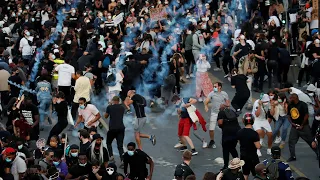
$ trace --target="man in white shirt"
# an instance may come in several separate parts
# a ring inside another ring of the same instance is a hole
[[[74,88],[75,92],[75,93],[72,105],[72,113],[73,119],[76,119],[76,113],[79,107],[79,103],[78,102],[80,97],[84,97],[88,102],[88,103],[90,102],[90,98],[91,86],[89,78],[85,76],[83,76],[83,72],[81,71],[77,71],[76,74],[76,80]]]
[[[5,160],[7,163],[11,163],[11,167],[10,171],[13,176],[14,176],[14,180],[19,180],[23,178],[25,173],[27,169],[26,163],[25,162],[21,157],[17,156],[17,151],[11,147],[9,147],[4,150],[3,155],[5,156]]]
[[[75,129],[77,127],[80,122],[84,122],[84,129],[88,130],[89,128],[93,127],[97,127],[99,124],[99,120],[101,117],[101,116],[98,109],[94,105],[90,104],[89,105],[84,97],[80,97],[78,103],[79,101],[78,118],[78,119],[75,125]]]
[[[28,63],[32,58],[32,48],[30,44],[31,42],[32,44],[33,38],[28,30],[24,30],[23,32],[23,36],[24,36],[20,41],[19,47],[19,51],[20,51],[22,55],[22,59],[25,60],[25,64],[29,64]]]
[[[71,79],[74,78],[75,78],[75,70],[73,66],[69,65],[70,61],[69,59],[66,59],[64,64],[59,64],[61,65],[56,66],[54,70],[58,72],[58,87],[59,91],[61,91],[65,94],[66,100],[70,106],[71,102]]]
[[[270,99],[268,94],[262,94],[260,98],[254,102],[252,113],[254,115],[255,119],[253,126],[253,129],[259,134],[260,140],[260,145],[261,143],[262,145],[265,132],[264,132],[265,130],[268,138],[268,145],[267,154],[270,155],[271,155],[272,140],[272,129],[270,124],[268,120],[268,112],[270,109]],[[260,158],[262,155],[259,148],[258,150],[257,148],[257,153]]]

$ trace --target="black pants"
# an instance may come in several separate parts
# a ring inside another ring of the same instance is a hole
[[[180,73],[174,73],[174,74],[176,78],[176,85],[174,87],[172,91],[173,91],[173,93],[181,94],[180,93]]]
[[[77,119],[77,114],[79,106],[79,103],[75,103],[73,102],[72,104],[71,113],[74,121],[78,120]]]
[[[320,121],[314,119],[311,127],[312,137],[315,137],[318,126],[319,128],[320,122]]]
[[[58,90],[64,93],[65,94],[65,98],[69,106],[70,105],[71,105],[72,100],[71,93],[71,86],[60,86],[59,85]]]
[[[279,63],[278,76],[279,83],[286,83],[288,79],[288,74],[290,66],[290,64],[283,64]]]
[[[51,130],[48,137],[47,144],[51,143],[50,142],[51,137],[53,136],[57,136],[66,128],[68,124],[67,119],[63,120],[58,120],[58,122]]]
[[[269,88],[271,88],[275,86],[276,87],[277,87],[278,79],[277,80],[278,76],[278,62],[275,60],[268,60],[267,64],[268,72],[268,80]]]
[[[223,60],[222,64],[225,75],[229,74],[234,67],[233,60],[231,56],[227,55],[224,56],[222,62]],[[229,70],[228,68],[229,66]]]
[[[124,152],[123,147],[123,143],[125,132],[124,128],[123,130],[119,129],[121,130],[109,130],[107,133],[107,137],[106,141],[107,147],[110,157],[113,156],[112,142],[115,138],[117,142],[117,146],[119,153],[121,161],[123,161],[123,154]]]
[[[247,92],[246,94],[240,93],[236,93],[234,97],[231,102],[231,104],[236,111],[240,110],[238,109],[242,110],[243,107],[246,103],[250,96],[250,92],[249,95]]]
[[[306,74],[306,82],[308,83],[310,81],[310,77],[312,70],[312,66],[310,65],[305,65],[305,67],[300,69],[299,71],[298,78],[298,82],[300,86],[305,72]]]
[[[228,140],[226,141],[222,141],[223,156],[224,164],[224,168],[227,168],[229,163],[229,153],[231,154],[233,158],[234,158],[238,157],[238,153],[236,149],[237,141],[238,140]]]
[[[186,74],[188,75],[192,73],[193,73],[193,69],[191,65],[195,65],[195,62],[194,57],[192,51],[193,50],[186,50],[185,53],[185,58],[187,62],[186,67]],[[192,69],[190,71],[190,65]]]
[[[292,127],[290,132],[289,139],[289,149],[291,157],[295,157],[296,156],[295,151],[295,146],[298,141],[300,137],[311,147],[313,151],[318,152],[314,149],[313,149],[311,144],[313,141],[313,139],[309,125],[305,125],[302,130],[297,130],[296,128]]]
[[[247,156],[240,155],[240,159],[245,161],[245,163],[243,167],[242,166],[243,175],[249,175],[251,171],[253,177],[254,176],[256,175],[255,168],[256,165],[259,164],[259,159],[257,155],[258,154],[253,154],[255,155],[249,155],[251,156],[247,155]]]
[[[264,75],[265,77],[266,73],[265,63],[258,63],[258,72],[254,74],[254,86],[260,90],[262,91],[263,89]]]
[[[2,109],[5,110],[7,105],[8,105],[9,99],[9,91],[0,91],[1,101]]]
[[[221,53],[217,54],[219,55],[213,56],[213,58],[217,66],[217,68],[218,68],[222,67],[220,65],[220,57],[219,59],[220,55],[219,54]]]

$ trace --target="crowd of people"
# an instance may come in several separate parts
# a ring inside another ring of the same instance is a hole
[[[125,179],[152,180],[154,160],[142,150],[142,139],[148,139],[152,145],[156,145],[156,135],[143,133],[147,118],[147,108],[173,109],[179,116],[178,131],[179,142],[174,146],[183,152],[183,162],[177,166],[174,173],[175,179],[197,179],[190,166],[191,158],[198,153],[189,135],[192,126],[195,131],[199,124],[205,132],[209,129],[209,143],[202,137],[193,132],[203,142],[203,148],[216,148],[215,137],[216,124],[222,129],[222,144],[224,165],[219,173],[207,172],[202,179],[218,180],[248,179],[250,173],[257,179],[294,179],[288,163],[280,161],[281,151],[285,146],[287,138],[290,155],[288,162],[297,160],[294,148],[300,137],[312,148],[319,160],[320,147],[316,144],[320,138],[320,113],[319,108],[320,68],[320,37],[317,27],[318,19],[314,19],[312,2],[292,0],[287,4],[281,1],[229,0],[220,1],[154,0],[139,1],[113,0],[5,0],[0,2],[0,75],[1,117],[5,122],[0,127],[0,147],[2,151],[0,158],[0,178],[5,179],[21,180],[60,179],[103,179],[118,180]],[[221,82],[212,83],[208,72],[212,69],[217,72],[222,70],[236,92],[231,101],[227,92],[223,91]],[[128,142],[126,152],[123,147],[125,134],[124,116],[134,113],[134,142]],[[306,90],[296,89],[288,80],[288,72],[293,59],[298,59],[300,68],[297,83],[300,87],[305,84]],[[119,172],[113,153],[112,142],[116,139],[123,173]],[[203,102],[206,113],[211,108],[209,121],[197,109],[197,102]],[[267,146],[267,152],[272,158],[259,163],[263,146]],[[69,142],[67,130],[77,133],[80,142]],[[182,98],[181,89],[194,89],[194,93]],[[103,144],[104,136],[98,133],[99,128],[106,128],[106,148]],[[252,91],[261,93],[260,98],[253,102]],[[49,131],[49,137],[40,137],[42,131]],[[268,80],[268,90],[263,86],[266,76]],[[243,115],[243,107],[250,112]],[[242,119],[244,128],[237,122]],[[239,141],[240,155],[236,148]],[[184,85],[190,81],[196,81],[190,85]],[[229,152],[233,158],[229,163]],[[110,119],[107,125],[103,119]],[[302,81],[305,73],[307,81]],[[264,145],[265,134],[268,140]]]

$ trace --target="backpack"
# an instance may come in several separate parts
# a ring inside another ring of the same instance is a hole
[[[111,61],[109,57],[110,56],[106,56],[103,61],[102,64],[103,69],[104,68],[108,68],[111,63]]]
[[[187,171],[187,170],[191,172],[192,171],[190,167],[184,163],[177,165],[174,173],[174,176],[177,177],[184,179],[187,178],[183,176],[189,175],[184,173]]]
[[[226,108],[225,107],[224,111],[227,118],[227,121],[232,121],[237,120],[237,115],[232,109]]]
[[[278,180],[279,176],[279,163],[282,161],[278,160],[274,160],[272,159],[268,161],[266,165],[267,173],[268,178],[269,176],[269,180]]]

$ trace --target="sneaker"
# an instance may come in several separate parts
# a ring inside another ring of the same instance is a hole
[[[229,77],[227,78],[230,83],[231,81],[231,77]]]
[[[194,78],[195,77],[193,73],[191,73],[190,76],[190,78]]]
[[[286,142],[282,141],[279,146],[280,149],[283,149],[285,145],[285,143]]]
[[[198,154],[198,153],[195,149],[192,149],[191,153],[192,151],[192,156],[194,156]]]
[[[282,140],[281,137],[279,137],[277,136],[274,142],[275,144],[279,144],[281,141]]]
[[[269,147],[267,150],[267,154],[269,155],[273,154],[271,152],[271,149]]]
[[[216,148],[215,142],[212,140],[208,143],[210,144],[206,147],[209,148]]]
[[[258,149],[257,148],[257,153],[258,157],[261,157],[262,155],[260,150]]]
[[[180,141],[179,143],[177,143],[174,147],[175,149],[180,148],[184,146]]]
[[[203,102],[203,98],[201,96],[198,100],[198,102]]]
[[[189,79],[191,77],[188,75],[186,75],[186,79]]]
[[[229,74],[228,74],[223,77],[225,78],[229,77]]]
[[[150,141],[151,141],[153,146],[156,145],[156,139],[155,135],[151,135],[150,137]]]
[[[179,148],[179,151],[183,152],[187,150],[187,146],[183,146]]]
[[[296,161],[296,157],[290,157],[287,161],[287,162]]]
[[[208,145],[208,144],[204,139],[203,142],[202,148],[206,148]]]
[[[185,83],[185,82],[181,77],[180,81],[181,83]]]

